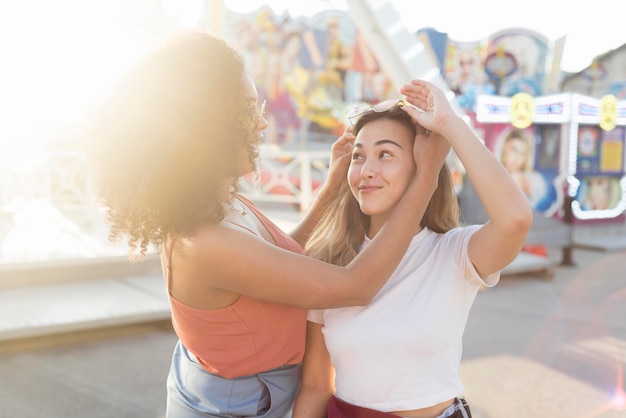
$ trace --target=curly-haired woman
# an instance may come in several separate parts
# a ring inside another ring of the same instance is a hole
[[[112,226],[112,238],[128,237],[131,253],[142,256],[153,246],[159,248],[172,314],[172,322],[179,339],[174,351],[167,387],[167,417],[281,417],[289,413],[300,383],[306,324],[306,309],[361,305],[368,303],[395,269],[407,247],[438,181],[436,174],[450,148],[445,141],[425,140],[415,145],[414,158],[419,169],[412,178],[410,188],[389,221],[367,249],[346,266],[337,266],[302,255],[301,247],[316,224],[325,201],[331,198],[345,179],[354,137],[348,131],[333,144],[329,177],[308,213],[290,236],[282,232],[251,203],[235,191],[238,178],[255,170],[259,143],[267,123],[257,105],[258,97],[254,84],[246,74],[242,57],[220,38],[193,31],[176,37],[138,63],[120,84],[99,113],[93,127],[94,165],[98,193]]]

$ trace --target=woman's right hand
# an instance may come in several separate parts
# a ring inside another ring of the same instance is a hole
[[[352,128],[350,125],[344,132],[332,145],[330,163],[327,178],[323,190],[320,191],[320,195],[324,194],[332,196],[337,192],[342,184],[346,182],[347,171],[350,163],[355,140],[355,136],[352,132]],[[322,200],[332,200],[324,197],[320,196]]]

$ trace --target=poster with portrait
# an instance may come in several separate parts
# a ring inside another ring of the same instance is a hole
[[[543,145],[542,136],[552,132],[533,125],[524,129],[516,128],[509,124],[492,124],[489,129],[485,144],[509,172],[517,184],[527,197],[534,210],[544,211],[553,206],[556,200],[556,192],[553,182],[558,173],[558,140],[549,147],[556,146],[555,150],[549,149]]]
[[[588,219],[612,217],[620,215],[623,209],[625,199],[622,181],[624,170],[624,147],[626,135],[626,126],[617,126],[609,131],[602,130],[598,125],[578,125],[577,140],[577,146],[576,177],[580,183],[575,197],[574,212],[579,218]]]
[[[595,175],[582,177],[576,198],[582,211],[602,211],[615,209],[623,199],[622,190],[619,176]]]
[[[469,110],[473,110],[475,105],[476,99],[479,95],[495,93],[495,88],[486,72],[484,67],[485,51],[484,46],[482,42],[459,42],[452,40],[448,40],[446,49],[444,65],[444,76],[450,88],[456,95],[456,99],[460,107]]]

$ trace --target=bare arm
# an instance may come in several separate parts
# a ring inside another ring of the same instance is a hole
[[[393,272],[402,258],[437,186],[438,173],[449,150],[449,146],[446,141],[433,139],[421,134],[416,137],[414,149],[417,166],[415,177],[390,218],[368,246],[351,263],[344,267],[333,265],[284,250],[244,232],[220,224],[205,226],[191,241],[191,245],[179,252],[189,259],[187,270],[196,270],[201,278],[209,281],[211,287],[277,303],[304,308],[327,308],[367,304]]]
[[[334,371],[321,329],[322,325],[308,321],[307,328],[306,350],[304,355],[302,385],[296,398],[292,418],[325,418],[327,411],[327,404],[329,400],[335,392],[334,379]]]
[[[442,136],[448,141],[463,164],[489,217],[489,221],[474,234],[469,244],[469,255],[476,269],[483,277],[508,265],[517,255],[523,246],[532,223],[532,211],[528,201],[507,171],[460,117],[455,114],[443,92],[432,84],[419,80],[413,80],[411,84],[403,86],[401,90],[409,102],[423,111],[412,108],[408,110],[418,123],[433,132],[435,137]]]
[[[355,138],[352,132],[352,127],[348,127],[342,136],[337,139],[333,144],[331,150],[331,158],[329,167],[328,176],[325,183],[320,190],[317,197],[302,219],[299,224],[290,234],[301,246],[304,246],[310,234],[319,221],[323,209],[327,201],[331,200],[338,190],[341,183],[345,182]]]

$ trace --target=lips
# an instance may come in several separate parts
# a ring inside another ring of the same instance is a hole
[[[360,185],[359,188],[359,192],[363,194],[364,193],[368,193],[376,191],[380,189],[382,187],[381,186],[366,184],[364,185]]]

